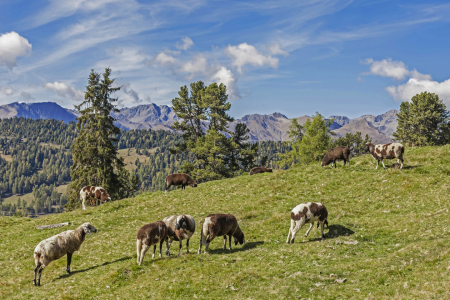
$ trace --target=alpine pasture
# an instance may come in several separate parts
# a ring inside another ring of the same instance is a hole
[[[167,193],[159,192],[149,193],[87,209],[50,215],[35,219],[8,217],[0,217],[0,299],[297,299],[450,299],[450,237],[449,222],[450,170],[450,145],[439,147],[406,148],[404,170],[389,168],[375,170],[375,162],[370,155],[353,158],[350,166],[334,168],[320,166],[320,162],[287,170],[204,183],[195,188],[178,189]],[[177,249],[172,247],[170,257],[151,259],[151,255],[146,256],[141,267],[136,264],[136,232],[142,225],[160,220],[172,214],[191,214],[198,225],[190,244],[191,253],[187,255],[183,247],[181,256],[177,256]],[[52,263],[43,272],[40,288],[32,284],[34,264],[33,250],[40,241],[66,230],[73,229],[89,221],[98,230],[97,234],[88,236],[79,251],[73,255],[70,276],[65,272],[66,256]],[[210,254],[197,255],[202,219],[212,213],[230,213],[235,215],[245,236],[245,243],[224,251],[222,238],[217,238],[210,244]],[[308,201],[324,203],[328,210],[329,229],[325,229],[325,240],[320,242],[320,229],[314,227],[308,237],[303,237],[308,226],[303,227],[293,244],[285,244],[290,224],[290,211],[297,205]],[[68,222],[70,226],[45,230],[36,230],[38,225]],[[394,166],[395,160],[386,161],[387,166]]]

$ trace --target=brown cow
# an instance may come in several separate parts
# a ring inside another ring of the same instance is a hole
[[[171,185],[177,186],[181,185],[184,190],[186,185],[190,185],[192,187],[197,187],[197,183],[187,174],[183,173],[175,173],[177,174],[172,174],[167,176],[165,179],[166,185],[166,186],[165,190],[166,194]]]
[[[385,166],[383,160],[384,159],[392,159],[397,158],[397,163],[401,162],[400,169],[404,168],[403,167],[403,161],[404,147],[401,143],[396,143],[382,144],[374,145],[371,143],[366,143],[365,150],[369,152],[377,162],[376,169],[377,169],[380,161],[380,159],[385,170]]]
[[[111,200],[110,196],[103,187],[90,186],[86,186],[81,189],[80,193],[80,197],[82,201],[82,204],[83,210],[86,210],[85,205],[85,203],[87,199],[92,199],[92,197],[95,201],[95,204],[99,203],[103,203]],[[91,203],[92,205],[92,200]]]
[[[252,175],[253,175],[266,172],[273,172],[271,168],[261,167],[255,167],[253,168],[252,168],[249,174]]]
[[[350,164],[350,151],[348,147],[344,146],[339,146],[337,147],[329,150],[323,158],[321,165],[322,167],[327,165],[331,163],[336,169],[336,161],[339,160],[344,160],[344,167],[347,162],[349,166]]]

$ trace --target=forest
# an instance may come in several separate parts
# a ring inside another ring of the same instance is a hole
[[[55,187],[70,184],[70,168],[72,164],[72,155],[71,146],[78,133],[74,122],[66,123],[56,120],[36,120],[21,118],[0,119],[0,214],[6,214],[29,215],[55,213],[63,211],[68,195],[57,191]],[[135,159],[130,173],[139,177],[139,193],[164,190],[165,186],[164,178],[170,174],[178,172],[182,163],[186,159],[185,154],[178,155],[170,153],[169,148],[174,147],[182,141],[182,135],[162,130],[148,130],[122,130],[120,135],[114,137],[118,139],[116,146],[118,150],[128,149],[128,156],[132,148],[141,159]],[[259,142],[257,163],[261,163],[262,157],[267,156],[267,165],[273,168],[279,168],[276,163],[279,159],[278,153],[290,152],[291,148],[287,143],[269,141]],[[2,200],[15,195],[19,197],[16,201],[7,203]],[[31,201],[27,201],[21,196],[32,193]]]

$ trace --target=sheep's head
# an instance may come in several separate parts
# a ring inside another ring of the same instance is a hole
[[[236,246],[238,243],[242,245],[245,241],[244,237],[244,233],[242,231],[239,235],[234,237],[234,241]]]
[[[97,229],[88,222],[83,224],[79,227],[87,234],[90,235],[91,232],[97,232]]]
[[[369,152],[373,146],[373,144],[371,143],[366,143],[364,150],[365,152]]]
[[[328,165],[331,161],[328,156],[328,152],[323,158],[321,165],[322,167]]]
[[[181,216],[177,221],[176,226],[176,230],[180,230],[182,227],[182,229],[186,229],[187,221],[185,216]]]
[[[189,184],[191,187],[197,187],[197,183],[196,182],[192,180]]]

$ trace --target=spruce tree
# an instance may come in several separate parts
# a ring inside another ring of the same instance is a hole
[[[397,131],[392,135],[398,140],[411,146],[442,145],[450,142],[450,115],[443,101],[439,99],[439,96],[433,93],[423,92],[412,97],[411,102],[402,102],[400,106],[400,110],[397,115],[398,121]]]
[[[135,179],[131,182],[130,174],[125,168],[123,158],[119,156],[115,144],[118,140],[114,136],[120,134],[120,129],[113,124],[115,120],[110,114],[120,112],[115,107],[114,103],[118,98],[112,98],[111,94],[119,90],[119,87],[111,87],[115,79],[110,79],[111,71],[108,67],[102,75],[92,70],[89,76],[85,99],[81,104],[75,107],[81,115],[77,119],[77,127],[79,134],[72,146],[73,160],[73,164],[71,168],[71,176],[72,182],[70,186],[71,190],[66,208],[71,209],[75,207],[79,198],[79,193],[82,187],[87,185],[100,186],[104,187],[114,200],[120,199],[132,195],[137,188]]]

